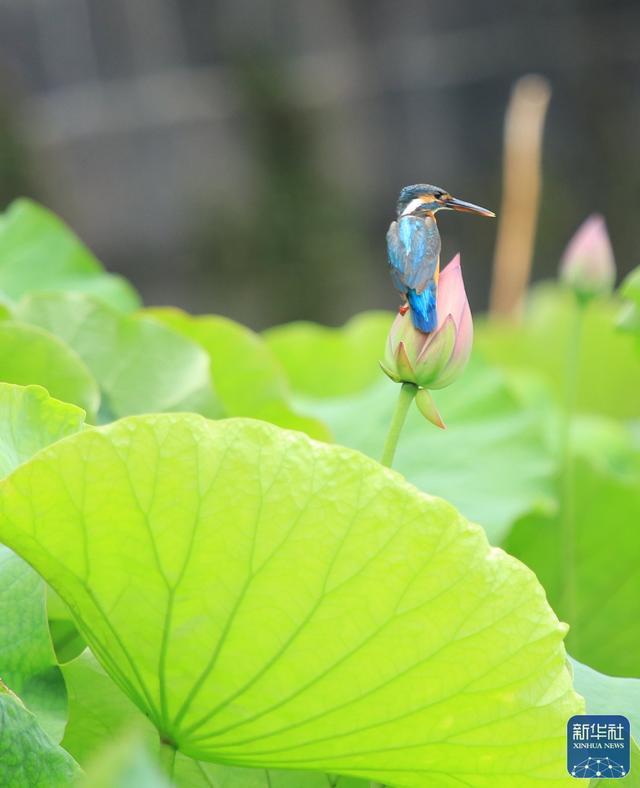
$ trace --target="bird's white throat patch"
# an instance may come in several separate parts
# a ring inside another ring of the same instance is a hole
[[[409,202],[403,211],[401,215],[404,216],[411,214],[418,208],[423,205],[423,200],[420,198],[415,198]]]

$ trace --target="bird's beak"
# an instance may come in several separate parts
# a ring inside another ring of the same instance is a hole
[[[444,204],[446,208],[447,208],[461,212],[466,212],[488,217],[495,217],[495,213],[483,207],[452,197],[446,200]]]

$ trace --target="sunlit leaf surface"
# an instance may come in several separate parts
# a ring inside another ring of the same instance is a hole
[[[12,203],[4,214],[0,216],[0,293],[12,300],[18,300],[24,295],[31,292],[61,290],[91,293],[103,301],[123,310],[134,309],[140,301],[133,288],[124,278],[106,273],[95,257],[60,219],[43,207],[29,200],[20,199]]]
[[[150,753],[158,749],[158,737],[154,727],[125,694],[117,687],[88,650],[62,667],[69,695],[69,720],[62,745],[83,765],[90,763],[93,757],[102,750],[105,742],[111,741],[130,729],[134,729]],[[197,761],[178,753],[175,768],[175,781],[179,788],[205,788],[212,785],[217,788],[330,788],[327,775],[308,772],[288,772],[227,766]],[[369,788],[369,783],[357,779],[335,776],[331,785],[337,788]]]
[[[251,420],[209,422],[194,415],[154,415],[135,417],[70,438],[44,450],[0,484],[0,537],[36,567],[71,607],[91,648],[117,683],[186,756],[238,765],[305,769],[362,776],[397,785],[512,785],[516,774],[519,785],[564,784],[565,720],[582,707],[572,690],[562,642],[565,629],[552,614],[533,574],[501,551],[488,546],[483,530],[466,522],[448,503],[421,494],[397,476],[352,450],[309,441],[305,436]]]
[[[77,405],[85,410],[90,420],[94,417],[100,402],[100,393],[96,382],[80,357],[70,348],[52,334],[38,327],[10,321],[0,322],[0,381],[22,385],[37,384],[43,386],[53,397]]]
[[[4,477],[42,448],[82,429],[85,413],[75,406],[54,399],[40,386],[24,386],[0,383],[0,478]]]
[[[123,314],[93,298],[73,293],[31,295],[19,304],[17,312],[22,320],[40,326],[66,342],[84,361],[101,387],[104,402],[101,416],[103,421],[139,412],[177,410],[202,410],[208,415],[216,415],[217,403],[210,384],[208,356],[201,347],[150,317]]]

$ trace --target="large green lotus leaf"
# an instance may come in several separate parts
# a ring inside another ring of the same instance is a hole
[[[105,742],[121,736],[129,729],[134,729],[150,753],[158,749],[158,738],[155,728],[103,670],[90,651],[86,650],[82,655],[62,667],[69,695],[69,719],[62,744],[84,767],[101,750]],[[178,753],[175,766],[175,781],[180,788],[197,788],[209,786],[220,788],[286,788],[330,788],[326,775],[308,772],[278,772],[219,765],[197,761]],[[364,788],[369,784],[356,779],[336,777],[333,785],[337,788]]]
[[[323,774],[318,772],[307,772],[266,769],[252,769],[237,767],[231,767],[185,759],[182,774],[182,781],[178,778],[177,782],[180,788],[205,788],[210,785],[219,788],[371,788],[377,784],[357,778]],[[201,778],[197,783],[198,771]]]
[[[621,678],[605,675],[573,659],[571,661],[574,678],[574,686],[586,700],[586,713],[591,714],[615,715],[620,714],[629,718],[632,735],[637,737],[640,730],[640,679]],[[635,740],[632,740],[631,753],[631,769],[625,780],[625,788],[637,788],[640,784],[640,750]],[[590,788],[602,787],[609,784],[604,779],[592,779],[589,784]]]
[[[464,515],[481,524],[494,544],[499,543],[514,521],[534,507],[547,509],[551,505],[553,464],[552,453],[544,437],[545,410],[522,405],[500,372],[475,362],[469,367],[460,383],[433,393],[448,428],[444,431],[436,429],[412,406],[398,445],[394,465],[407,479],[426,492],[442,496],[456,505]],[[357,449],[374,458],[380,457],[400,388],[383,376],[377,386],[350,397],[299,401],[301,407],[324,421],[331,429],[337,442]]]
[[[475,343],[478,352],[488,360],[510,370],[535,370],[543,374],[560,399],[564,397],[567,356],[576,305],[572,294],[550,285],[543,285],[534,289],[522,326],[505,324],[498,321],[484,322],[476,321]],[[621,331],[615,326],[620,305],[613,301],[596,300],[586,308],[579,360],[578,409],[621,417],[638,417],[640,413],[640,397],[629,394],[640,391],[640,365],[634,345],[635,338]]]
[[[445,785],[512,786],[515,774],[521,786],[564,782],[565,723],[583,707],[572,689],[562,643],[565,629],[551,612],[535,576],[521,564],[487,543],[483,530],[467,522],[446,502],[423,495],[400,477],[350,449],[318,443],[263,422],[240,419],[211,422],[194,415],[160,414],[134,417],[66,439],[46,449],[0,484],[0,538],[36,567],[70,606],[91,648],[115,681],[186,756],[234,765],[313,770],[362,776],[404,786]]]
[[[103,421],[130,414],[153,411],[202,410],[209,416],[217,415],[217,404],[211,387],[208,356],[204,350],[172,329],[147,316],[126,315],[90,297],[75,293],[50,293],[28,296],[18,306],[17,313],[23,321],[37,325],[64,340],[82,358],[97,380],[103,393],[104,405],[101,415]]]
[[[340,328],[332,328],[308,322],[296,322],[270,329],[263,333],[266,341],[285,369],[290,382],[295,391],[315,397],[336,397],[361,391],[374,383],[380,375],[379,360],[383,357],[386,338],[393,318],[390,312],[372,311],[357,315]]]
[[[96,382],[80,357],[59,339],[41,328],[11,321],[0,322],[0,381],[22,385],[37,384],[46,388],[53,397],[77,405],[85,410],[90,421],[94,416],[100,403],[100,393]]]
[[[640,564],[637,559],[640,548],[640,467],[636,462],[634,474],[628,467],[623,474],[615,474],[601,465],[597,466],[580,457],[574,462],[571,485],[575,519],[575,612],[568,607],[564,585],[567,575],[567,560],[563,551],[562,524],[558,515],[532,514],[517,522],[505,543],[506,550],[527,563],[536,573],[547,592],[549,600],[560,617],[571,625],[569,641],[573,656],[602,672],[624,676],[640,676],[640,629],[632,623],[640,620]]]
[[[287,379],[280,364],[261,336],[236,322],[220,316],[192,316],[178,309],[166,308],[152,308],[146,312],[200,345],[206,350],[209,356],[214,387],[226,416],[246,416],[262,419],[282,427],[304,431],[312,438],[329,439],[328,429],[317,420],[297,413],[289,405],[290,394]]]
[[[177,765],[177,782],[180,788],[205,788],[210,785],[219,788],[372,788],[379,784],[358,778],[324,774],[317,772],[308,772],[232,767],[187,759],[183,759],[182,771],[179,775],[180,765]]]
[[[88,292],[115,307],[125,310],[135,309],[139,303],[138,297],[130,284],[121,277],[105,273],[95,257],[63,222],[45,208],[29,200],[19,199],[12,203],[0,219],[0,292],[16,301],[27,293],[56,290]]]
[[[53,651],[47,623],[44,582],[20,557],[0,545],[0,675],[21,697],[31,711],[35,713],[41,726],[56,741],[61,740],[66,718],[66,693],[63,680]],[[81,429],[85,413],[74,406],[52,399],[45,390],[37,386],[23,387],[0,383],[0,476],[4,477],[42,448]]]
[[[16,695],[0,680],[0,784],[5,788],[65,788],[73,784],[74,779],[79,773],[79,768],[70,755],[51,740],[39,725],[34,715],[27,709]]]

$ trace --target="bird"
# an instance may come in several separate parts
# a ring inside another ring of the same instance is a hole
[[[437,290],[441,242],[435,215],[440,210],[452,210],[471,213],[487,217],[495,217],[494,213],[486,208],[455,198],[445,189],[430,184],[416,184],[403,187],[397,202],[397,219],[391,223],[387,235],[387,249],[392,281],[395,287],[403,295],[404,302],[400,309],[402,315],[409,309],[414,327],[425,333],[433,332],[437,326]]]

